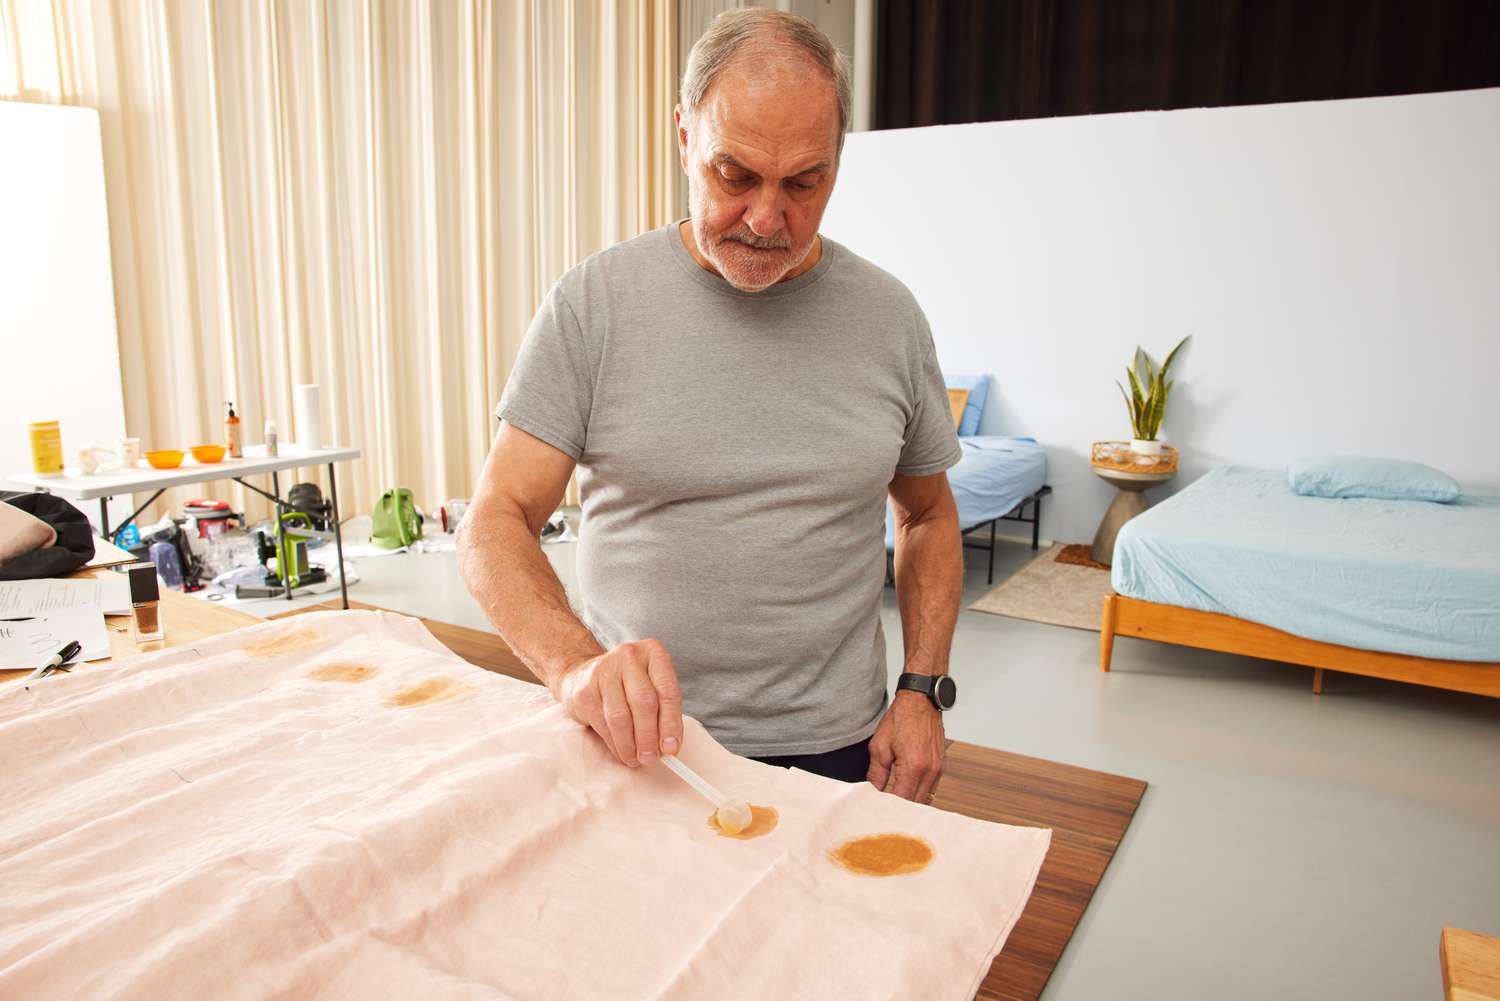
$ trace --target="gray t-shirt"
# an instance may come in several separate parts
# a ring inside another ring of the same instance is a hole
[[[665,643],[682,683],[685,710],[735,753],[757,756],[820,753],[858,742],[874,732],[886,699],[885,645],[879,616],[885,568],[884,525],[888,486],[895,474],[933,475],[956,464],[961,452],[927,322],[913,296],[897,279],[824,237],[820,262],[807,273],[758,293],[744,293],[699,266],[683,245],[675,223],[595,254],[561,277],[532,323],[496,413],[500,418],[563,451],[578,462],[583,518],[577,557],[582,619],[605,647],[652,637]]]

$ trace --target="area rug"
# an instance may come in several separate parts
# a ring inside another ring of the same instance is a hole
[[[1103,600],[1112,590],[1109,569],[1088,559],[1088,546],[1055,544],[970,606],[971,610],[1067,627],[1097,631],[1099,627]]]

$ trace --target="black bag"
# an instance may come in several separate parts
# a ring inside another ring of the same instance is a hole
[[[0,580],[16,580],[62,576],[86,565],[95,553],[93,530],[86,516],[70,503],[50,494],[32,492],[0,494],[0,502],[8,503],[51,525],[57,533],[57,540],[52,546],[24,553],[0,565]]]

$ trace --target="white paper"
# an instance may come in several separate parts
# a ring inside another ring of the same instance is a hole
[[[112,655],[103,615],[96,609],[71,608],[25,619],[8,621],[0,620],[0,669],[33,669],[44,663],[69,642],[78,641],[83,649],[72,662],[103,659]]]
[[[110,615],[130,615],[129,581],[124,575],[112,573],[104,577],[58,579],[50,578],[0,582],[0,619],[12,618],[77,609]]]

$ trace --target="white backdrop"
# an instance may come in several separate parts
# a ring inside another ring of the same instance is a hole
[[[125,432],[99,119],[92,109],[0,102],[0,242],[0,387],[0,478],[32,469],[27,423],[37,420],[60,420],[66,464],[74,466],[76,451],[91,440],[112,449]],[[111,524],[130,513],[129,496],[111,504]],[[81,505],[97,526],[98,502]]]
[[[1047,446],[1054,497],[1043,534],[1068,541],[1088,541],[1113,491],[1088,472],[1090,442],[1130,437],[1124,405],[1114,385],[1138,342],[1158,359],[1185,333],[1194,338],[1179,356],[1163,436],[1184,449],[1182,485],[1221,462],[1277,467],[1298,456],[1329,453],[1377,454],[1429,462],[1472,486],[1500,487],[1500,194],[1500,89],[1400,97],[963,125],[850,135],[824,231],[905,281],[927,312],[945,371],[993,374],[983,432],[1032,434]]]

